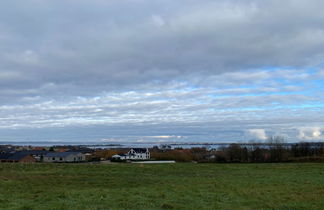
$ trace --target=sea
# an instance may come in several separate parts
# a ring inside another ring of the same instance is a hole
[[[82,146],[95,149],[98,148],[107,149],[112,148],[110,149],[117,148],[145,148],[162,147],[174,149],[179,148],[187,149],[199,147],[200,148],[212,149],[216,149],[223,146],[227,146],[231,143],[213,143],[209,142],[203,143],[194,143],[172,142],[162,142],[164,143],[158,142],[104,142],[100,141],[96,142],[92,141],[88,142],[81,141],[83,142],[71,141],[72,142],[64,141],[0,141],[0,145],[5,145],[24,146],[41,147],[64,146],[70,145],[75,146]]]

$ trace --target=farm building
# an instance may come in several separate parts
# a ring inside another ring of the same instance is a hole
[[[15,162],[30,163],[38,161],[32,155],[19,152],[14,152],[16,153],[8,153],[0,154],[0,162]]]
[[[29,155],[35,158],[37,162],[39,162],[43,161],[44,154],[45,155],[50,152],[46,151],[47,150],[23,150],[25,151],[21,151],[15,152],[20,154],[23,155]]]
[[[115,154],[117,155],[113,155],[112,158],[114,160],[125,160],[129,159],[127,155],[123,154]]]
[[[43,161],[46,162],[82,162],[86,160],[86,159],[85,155],[79,152],[59,152],[55,153],[49,153],[44,156]]]

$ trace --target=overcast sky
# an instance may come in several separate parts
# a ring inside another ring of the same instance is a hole
[[[273,135],[282,135],[289,141],[324,141],[324,1],[320,0],[163,0],[37,0],[2,0],[0,4],[0,141],[43,141],[47,140],[78,141],[102,140],[109,141],[181,141],[220,142],[258,140],[262,141]]]

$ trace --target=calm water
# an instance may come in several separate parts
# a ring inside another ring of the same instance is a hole
[[[173,142],[165,143],[145,142],[146,143],[140,142],[111,142],[107,143],[103,142],[78,142],[72,141],[74,142],[58,141],[40,141],[34,142],[4,141],[0,141],[0,145],[9,145],[30,146],[41,146],[48,147],[52,146],[73,145],[81,145],[86,146],[92,148],[141,148],[139,147],[147,148],[151,148],[155,146],[167,145],[171,146],[172,149],[177,148],[184,148],[203,147],[209,149],[218,148],[221,146],[227,146],[230,144],[223,144],[201,143],[177,143]]]

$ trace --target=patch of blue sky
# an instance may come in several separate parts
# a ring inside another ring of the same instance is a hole
[[[320,107],[320,109],[324,108],[324,104],[322,103],[316,103],[312,104],[302,104],[286,105],[282,105],[276,104],[276,105],[269,108],[268,106],[267,109],[285,109],[298,110],[303,109],[303,110],[307,109],[309,110],[314,109],[318,110]]]
[[[323,67],[313,66],[298,68],[291,66],[267,66],[269,67],[265,67],[257,69],[253,69],[253,70],[257,70],[274,71],[283,71],[288,70],[286,71],[293,70],[297,70],[306,71],[310,73],[315,73]]]
[[[315,89],[316,88],[324,89],[324,79],[316,79],[312,81],[312,84],[316,85]]]
[[[316,67],[312,67],[300,68],[297,69],[293,67],[266,67],[259,70],[261,70],[275,73],[278,72],[291,71],[295,71],[296,75],[297,75],[299,71],[299,74],[305,74],[311,76],[316,74],[321,68]],[[270,80],[272,80],[280,83],[286,85],[296,84],[296,80],[294,79],[278,77],[278,75],[277,75],[272,78],[267,79]],[[299,79],[298,83],[302,82],[303,84],[303,80]],[[304,82],[310,82],[309,81],[309,80],[305,80]]]
[[[265,67],[256,69],[253,69],[254,71],[257,70],[274,71],[276,71],[281,70],[279,71],[286,70],[292,70],[296,69],[295,67],[287,66],[279,66],[281,67],[277,66],[269,66]]]
[[[278,83],[283,86],[294,85],[300,85],[304,83],[305,82],[301,82],[299,81],[298,83],[295,81],[290,80],[286,78],[275,77],[277,78],[273,78],[272,81],[274,81]]]
[[[273,92],[255,93],[246,93],[248,94],[243,93],[227,94],[208,94],[207,96],[214,99],[230,98],[241,97],[250,97],[267,96],[281,96],[298,95],[312,95],[310,94],[314,91],[297,91],[293,92],[287,91],[282,92],[277,91]]]
[[[197,85],[190,84],[189,86],[189,84],[184,88],[189,91],[193,91],[201,89],[203,87],[201,87]]]
[[[263,111],[269,109],[266,107],[240,107],[236,108],[211,108],[208,110],[221,112],[236,111],[234,112],[239,111]]]
[[[264,105],[256,107],[247,107],[227,108],[212,108],[208,109],[211,111],[222,112],[227,112],[236,111],[234,112],[240,111],[244,112],[249,111],[265,111],[283,109],[294,111],[302,109],[303,110],[307,109],[308,110],[318,111],[320,109],[324,108],[324,104],[322,103],[306,104],[302,104],[296,105],[298,104],[292,105],[280,105],[280,103],[275,103],[271,103],[274,105],[272,107],[271,104],[267,105]]]

